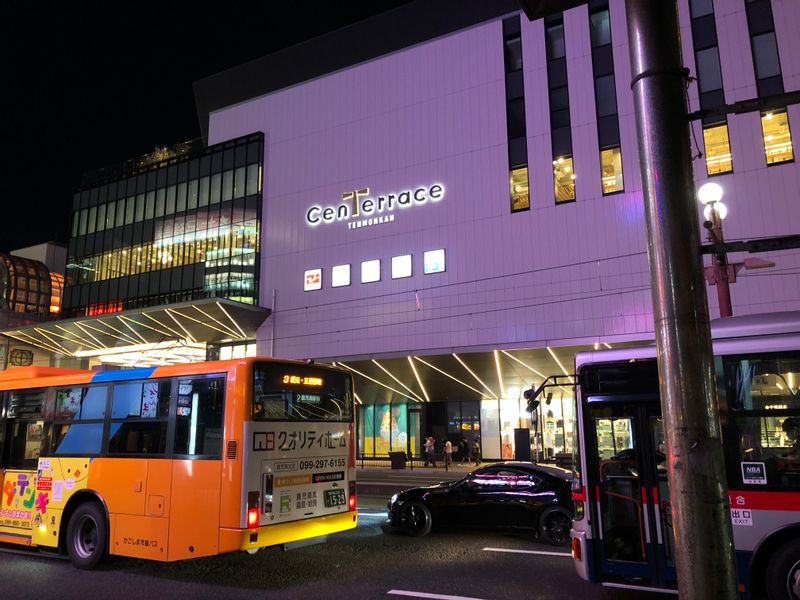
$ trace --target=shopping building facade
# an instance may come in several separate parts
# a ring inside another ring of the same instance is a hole
[[[528,20],[514,1],[420,0],[195,83],[195,96],[206,146],[119,173],[100,174],[76,193],[64,311],[75,319],[95,318],[107,334],[131,324],[142,337],[155,318],[163,339],[208,328],[193,304],[223,302],[228,313],[250,302],[257,314],[213,315],[225,331],[246,320],[238,337],[222,332],[206,345],[237,345],[237,352],[335,362],[354,372],[359,399],[359,450],[370,457],[394,449],[419,453],[423,438],[480,440],[485,459],[510,458],[526,444],[518,431],[537,430],[529,441],[545,457],[571,450],[572,389],[566,385],[540,406],[534,426],[521,393],[548,375],[570,373],[575,350],[650,341],[654,335],[641,179],[636,136],[624,0],[596,0],[545,19]],[[728,240],[796,235],[800,179],[791,135],[800,125],[796,94],[800,88],[800,6],[791,0],[678,0],[690,112],[705,111],[692,122],[696,185],[712,179],[722,186],[729,211],[723,229]],[[773,268],[740,272],[731,288],[734,315],[800,309],[800,251],[788,249],[769,253]],[[719,107],[753,99],[749,110],[728,114]],[[707,288],[711,315],[717,316],[716,289]],[[128,311],[160,310],[146,319]]]
[[[208,142],[213,144],[258,130],[265,134],[264,213],[260,296],[274,312],[257,331],[259,353],[337,361],[358,371],[362,420],[362,450],[380,453],[396,444],[418,447],[419,438],[431,433],[452,437],[479,429],[486,458],[501,458],[513,429],[528,426],[520,390],[542,379],[514,360],[536,367],[523,349],[552,350],[569,371],[571,348],[653,339],[653,320],[624,1],[594,2],[531,23],[512,2],[488,19],[300,81],[269,83],[279,64],[302,71],[302,52],[277,54],[198,83],[199,106],[208,106]],[[790,133],[800,126],[798,105],[770,105],[771,97],[800,89],[800,49],[795,31],[800,23],[798,4],[785,0],[678,0],[685,63],[693,77],[686,85],[690,111],[709,110],[740,101],[760,98],[768,109],[732,114],[710,114],[693,122],[696,185],[712,178],[723,187],[729,212],[723,226],[727,240],[796,235],[798,172]],[[767,255],[774,268],[741,272],[731,289],[735,314],[800,309],[800,252],[784,250]],[[399,26],[408,12],[429,10],[416,3],[358,25],[393,40],[411,29]],[[355,27],[323,39],[331,52],[359,37]],[[423,390],[426,374],[436,368],[461,380],[462,386],[438,373],[436,389]],[[568,415],[553,403],[541,415],[561,425]],[[715,287],[708,287],[710,312],[717,315]],[[571,431],[557,427],[562,451]],[[466,12],[477,3],[461,3],[452,12]],[[236,97],[236,81],[251,81]]]

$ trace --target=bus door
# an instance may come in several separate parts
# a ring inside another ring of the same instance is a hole
[[[657,397],[637,398],[589,397],[586,441],[588,478],[596,540],[595,549],[600,580],[652,587],[676,587],[676,575],[673,557],[673,542],[664,454],[663,424]]]

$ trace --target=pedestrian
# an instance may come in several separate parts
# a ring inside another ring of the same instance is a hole
[[[480,463],[480,447],[479,438],[475,438],[473,445],[472,450],[473,457],[475,461],[475,465],[478,466]]]
[[[469,464],[472,462],[470,449],[471,447],[467,439],[463,435],[460,443],[461,453],[461,463],[463,464],[465,463]]]
[[[452,451],[453,447],[451,441],[448,439],[445,443],[444,447],[445,461],[445,466],[448,467],[452,464]]]
[[[424,466],[428,466],[430,465],[434,466],[434,442],[432,436],[428,436],[425,441],[424,449],[425,455],[425,459]]]

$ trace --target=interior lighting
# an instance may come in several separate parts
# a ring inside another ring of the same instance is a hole
[[[417,382],[421,389],[425,398],[426,402],[430,402],[430,399],[425,388],[417,371],[413,360],[411,356],[408,356],[407,358],[413,372],[417,381]]]
[[[405,389],[421,402],[423,402],[423,399],[390,372],[382,365],[376,360],[372,358],[372,362],[382,370]]]
[[[498,350],[497,352],[496,348],[493,352],[499,382],[501,395],[501,399],[506,397],[505,390],[503,383],[502,373],[500,363]]]
[[[548,345],[546,348],[554,360],[558,365],[561,369],[564,374],[568,377],[570,383],[574,384],[574,378],[569,374],[551,348]]]
[[[489,398],[494,397],[481,392],[457,378],[440,369],[420,358],[415,356],[414,358],[420,362],[431,368],[462,385],[479,394],[484,397]]]
[[[498,399],[497,395],[476,375],[457,354],[453,353],[453,355],[456,359],[476,380],[491,394],[494,399]]]
[[[342,362],[339,362],[335,365],[342,367],[351,371],[359,375],[364,378],[369,380],[383,387],[415,402],[419,401],[417,399],[391,387],[382,382],[375,379]]]
[[[515,356],[504,350],[501,350],[502,353],[518,363],[537,375],[543,379],[546,379],[546,376],[541,373]]]

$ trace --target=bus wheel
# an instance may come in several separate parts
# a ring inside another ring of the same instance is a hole
[[[87,502],[80,505],[73,513],[68,524],[66,541],[67,551],[73,566],[80,569],[94,569],[106,553],[107,528],[104,515],[99,505],[93,502]]]
[[[416,501],[410,501],[405,506],[402,512],[401,519],[402,527],[407,534],[417,537],[425,536],[431,531],[432,525],[432,518],[429,510],[423,503]]]
[[[800,600],[800,540],[790,540],[779,547],[770,559],[766,569],[766,582],[767,596],[769,600]]]
[[[539,526],[540,534],[545,541],[550,544],[559,546],[568,544],[570,540],[570,532],[572,521],[569,512],[562,508],[558,507],[550,507],[544,511],[541,517]]]

